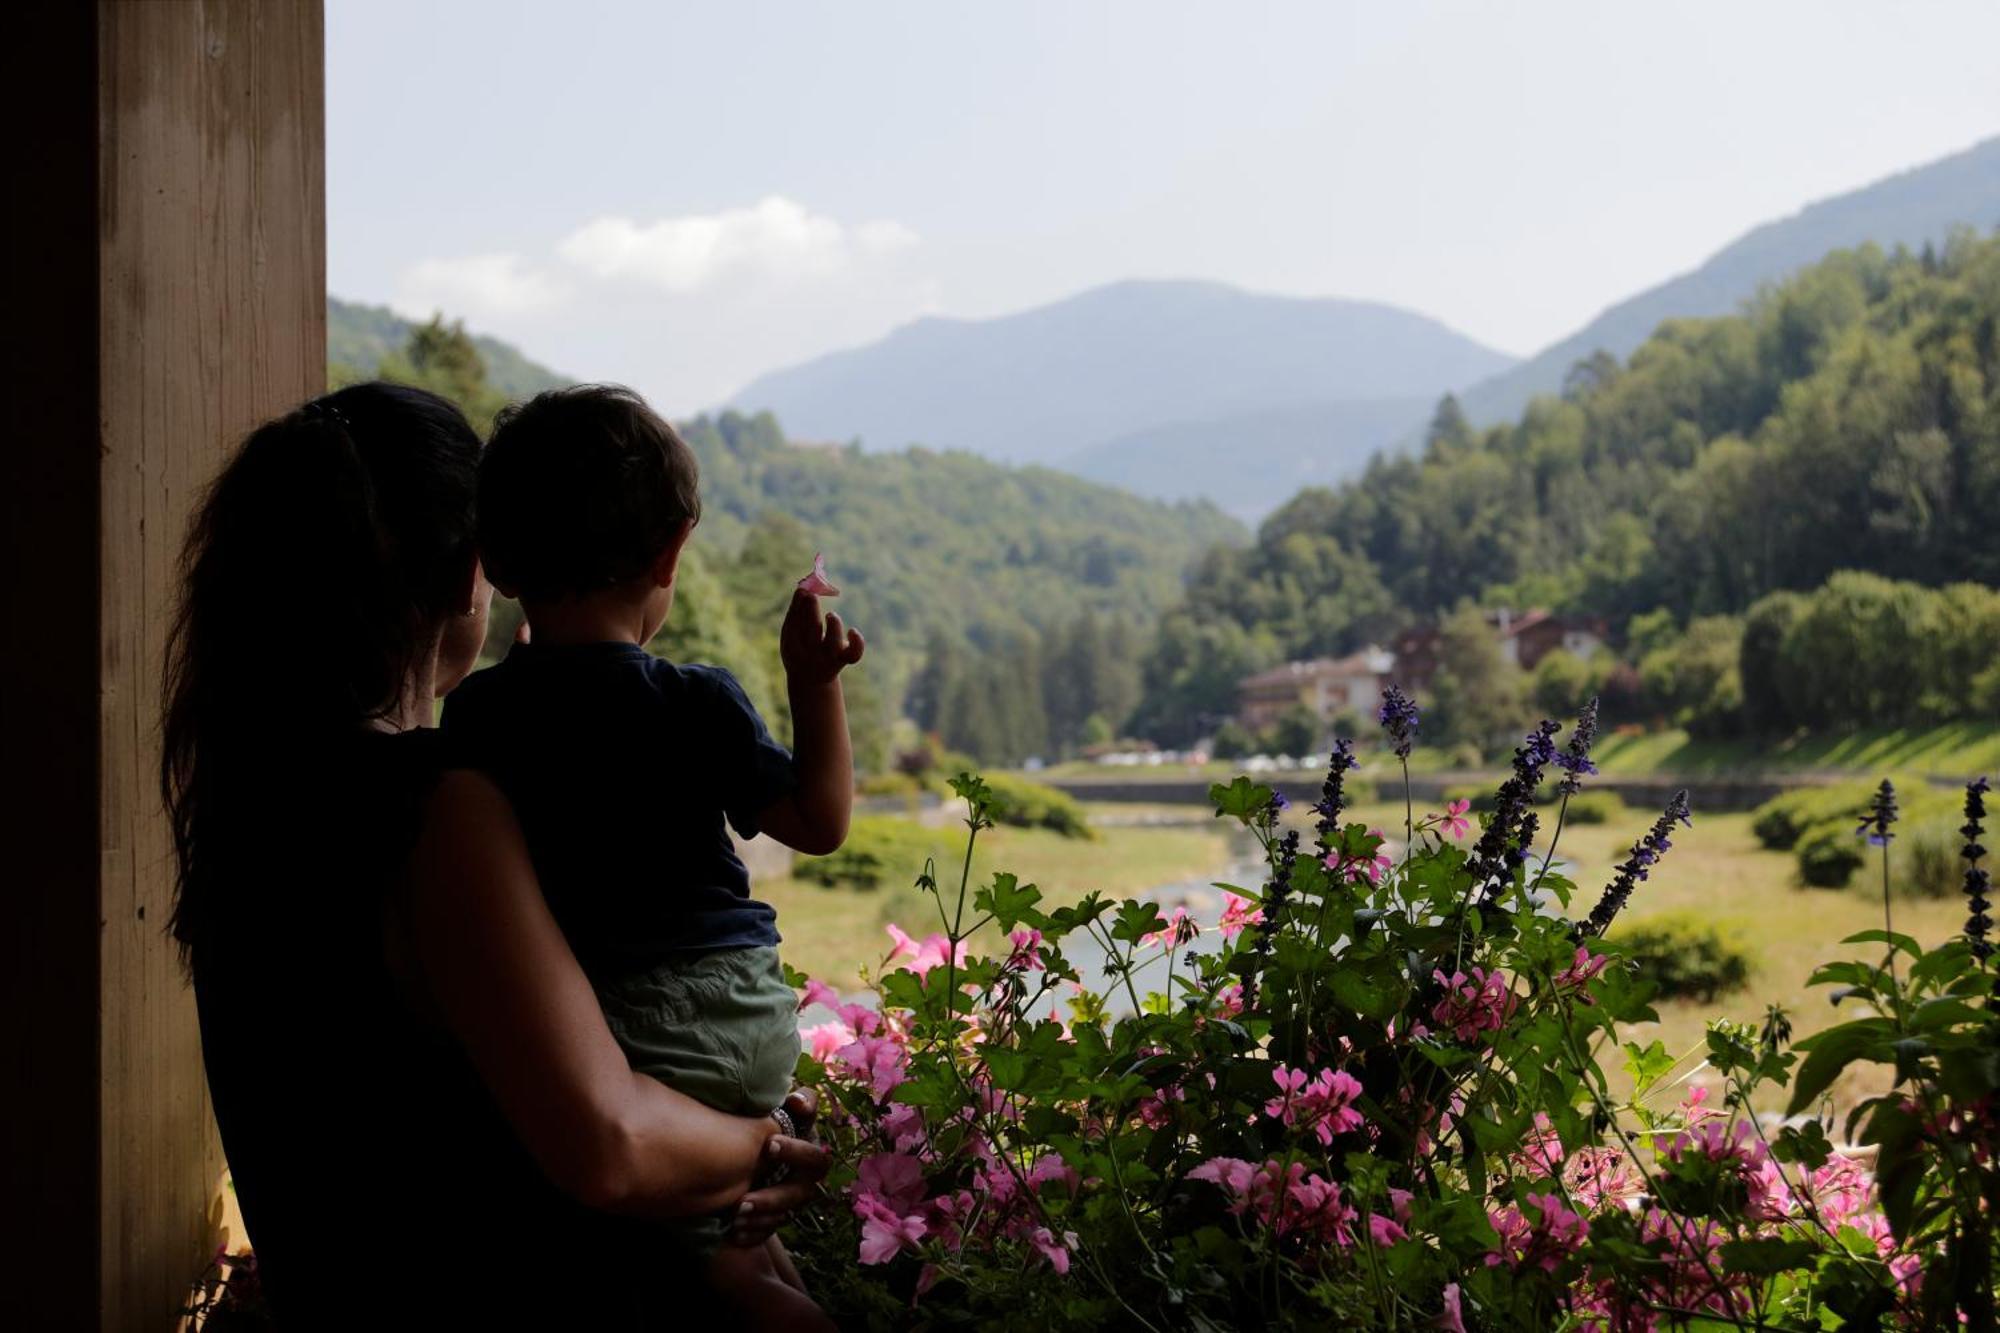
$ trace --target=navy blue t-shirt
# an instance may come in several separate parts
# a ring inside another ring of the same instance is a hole
[[[746,839],[757,835],[759,815],[796,785],[792,755],[775,741],[736,680],[720,667],[675,665],[626,642],[571,645],[516,644],[503,662],[474,674],[449,695],[442,727],[466,761],[490,774],[512,801],[549,906],[586,971],[598,980],[650,967],[672,952],[771,946],[779,941],[773,908],[751,898],[748,874],[732,843],[725,822]]]

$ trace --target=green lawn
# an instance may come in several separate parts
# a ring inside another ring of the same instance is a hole
[[[1679,730],[1609,737],[1598,747],[1597,758],[1605,773],[1710,775],[1796,772],[1843,773],[1870,776],[1894,771],[1963,778],[2000,770],[2000,727],[1965,722],[1924,729],[1871,729],[1847,734],[1806,737],[1788,742],[1700,741]]]
[[[1104,827],[1094,841],[1066,839],[1048,831],[1001,828],[982,832],[974,865],[974,887],[1003,869],[1041,888],[1046,903],[1072,902],[1094,888],[1115,899],[1178,880],[1219,874],[1231,859],[1231,835],[1221,823],[1212,821],[1192,827]],[[862,967],[877,967],[890,943],[883,927],[893,922],[917,937],[942,929],[936,905],[912,884],[922,865],[911,865],[907,879],[871,890],[826,887],[793,879],[759,882],[753,892],[778,910],[785,961],[838,987],[851,984]],[[953,823],[934,829],[933,850],[948,907],[955,895],[965,844],[963,824]],[[1131,815],[1136,807],[1109,807],[1114,815]]]

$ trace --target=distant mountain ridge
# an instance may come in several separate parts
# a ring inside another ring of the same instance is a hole
[[[328,362],[351,367],[365,375],[373,375],[383,357],[402,350],[415,324],[386,307],[349,302],[328,296]],[[473,334],[472,339],[485,361],[488,382],[510,398],[524,398],[546,389],[576,382],[571,378],[535,362],[510,343],[485,335]]]
[[[837,352],[759,377],[731,399],[742,410],[771,410],[801,437],[862,440],[870,448],[891,449],[910,444],[971,451],[1003,461],[1069,464],[1079,452],[1154,428],[1317,403],[1401,397],[1430,399],[1504,369],[1512,360],[1420,314],[1372,302],[1275,296],[1199,281],[1128,281],[1097,287],[1048,305],[987,320],[923,318],[868,346]]]
[[[1578,332],[1460,395],[1462,408],[1476,425],[1515,419],[1536,394],[1559,392],[1569,368],[1602,349],[1624,360],[1667,318],[1731,315],[1760,288],[1817,262],[1832,251],[1869,243],[1915,247],[1943,240],[1953,227],[1969,225],[1984,231],[2000,224],[2000,135],[1964,151],[1807,206],[1794,215],[1756,227],[1693,270],[1611,306]]]
[[[1887,247],[1941,241],[1953,227],[2000,225],[2000,136],[1754,228],[1694,270],[1620,302],[1569,337],[1520,363],[1414,313],[1369,303],[1262,296],[1208,282],[1129,282],[1091,289],[1066,300],[994,320],[916,320],[877,342],[762,375],[731,399],[739,407],[772,409],[804,437],[862,440],[875,449],[918,443],[1052,465],[1156,498],[1209,498],[1241,518],[1257,520],[1303,485],[1326,484],[1356,473],[1371,455],[1415,440],[1439,395],[1456,392],[1469,419],[1481,424],[1516,418],[1536,394],[1559,392],[1570,367],[1601,349],[1624,359],[1667,318],[1732,315],[1761,288],[1842,249],[1872,241]]]

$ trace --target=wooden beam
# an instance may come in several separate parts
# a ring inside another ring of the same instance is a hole
[[[35,112],[37,164],[18,206],[14,260],[28,259],[13,322],[49,339],[6,451],[13,588],[8,627],[33,626],[34,654],[9,652],[1,687],[12,705],[33,701],[12,766],[34,783],[11,845],[31,847],[29,964],[10,1002],[8,1045],[33,1092],[29,1139],[9,1142],[9,1158],[51,1151],[21,1168],[30,1206],[52,1226],[33,1226],[34,1271],[63,1278],[32,1283],[45,1303],[22,1327],[164,1328],[215,1241],[208,1211],[220,1166],[199,1058],[192,1002],[164,929],[171,900],[169,848],[156,790],[158,678],[179,543],[189,509],[232,443],[252,427],[325,386],[323,38],[320,0],[100,0],[100,4],[32,6],[21,16],[38,40],[14,41],[9,81]]]

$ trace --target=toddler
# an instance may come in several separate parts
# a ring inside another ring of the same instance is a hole
[[[520,599],[530,632],[499,664],[475,674],[450,695],[442,726],[467,760],[492,775],[515,807],[548,904],[596,990],[609,1026],[635,1068],[721,1111],[762,1116],[781,1105],[799,1054],[795,994],[782,976],[774,909],[750,896],[749,876],[729,836],[766,834],[803,853],[827,854],[845,840],[854,780],[839,672],[862,659],[863,640],[818,604],[832,589],[817,568],[794,593],[779,635],[797,748],[778,745],[734,677],[718,667],[673,664],[644,650],[671,610],[680,556],[699,518],[698,469],[690,448],[633,392],[606,385],[548,391],[501,417],[481,465],[478,493],[479,546],[487,575],[498,590]],[[715,1288],[753,1325],[791,1328],[825,1324],[774,1238],[765,1250],[724,1248],[722,1218],[675,1224],[685,1241],[710,1257]]]

